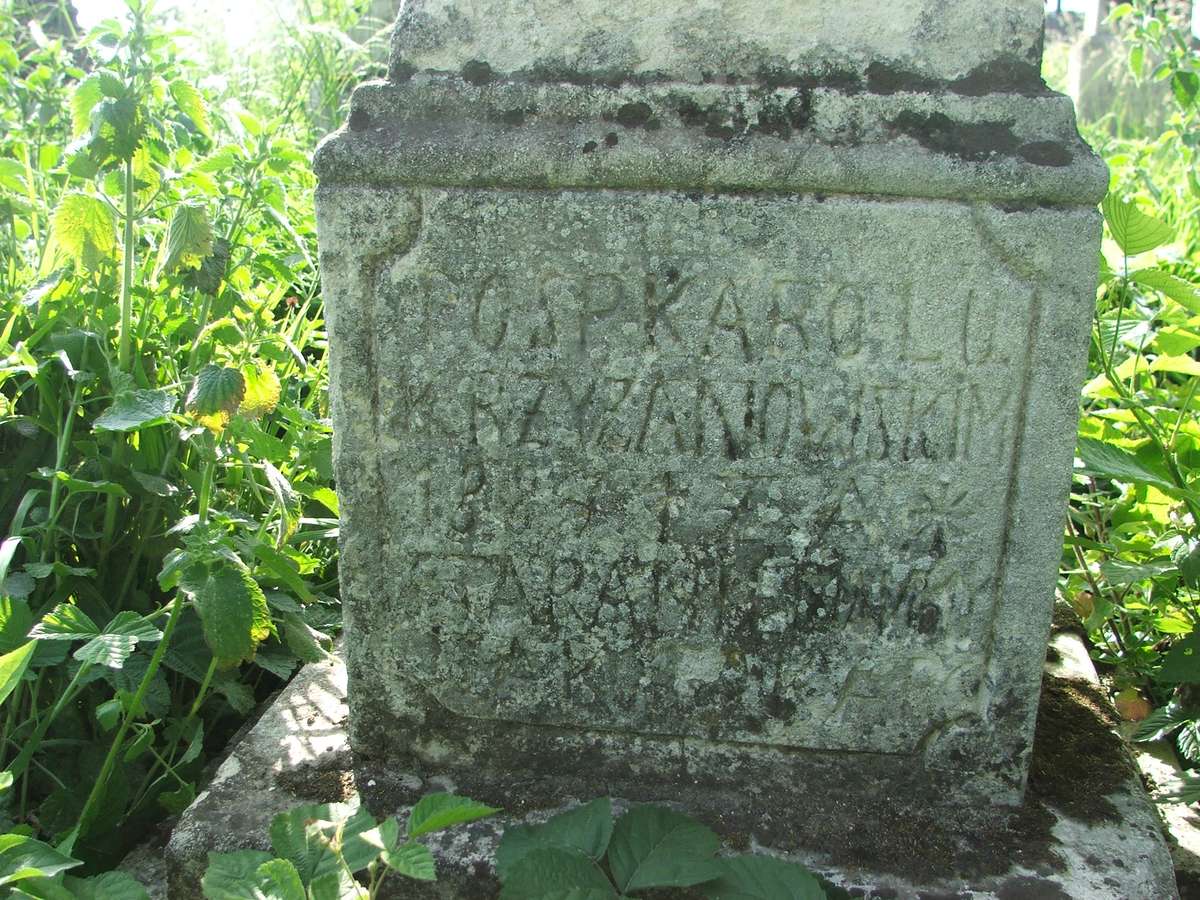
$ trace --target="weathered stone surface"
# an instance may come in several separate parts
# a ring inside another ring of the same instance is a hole
[[[767,73],[834,75],[843,78],[873,77],[890,83],[903,73],[904,80],[962,79],[996,65],[1029,69],[1036,80],[1041,47],[1043,4],[1038,0],[957,0],[951,4],[937,0],[844,0],[835,4],[816,0],[701,0],[685,3],[647,3],[635,0],[582,3],[547,0],[430,0],[406,3],[394,33],[393,64],[397,71],[460,72],[480,80],[490,74],[565,79],[704,81],[752,79]]]
[[[991,67],[989,79],[957,81],[983,63],[1030,47],[1030,3],[973,9],[972,58],[918,43],[901,65],[884,51],[923,5],[862,14],[835,46],[865,65],[861,77],[775,78],[776,20],[798,22],[770,3],[737,5],[763,14],[746,83],[698,84],[688,29],[667,27],[660,47],[615,4],[538,4],[477,28],[499,5],[467,9],[436,2],[406,5],[393,56],[394,80],[357,91],[348,126],[317,152],[322,268],[331,335],[352,731],[358,768],[378,785],[374,798],[396,797],[395,771],[452,776],[465,791],[499,803],[609,793],[719,810],[745,794],[777,812],[796,808],[804,795],[1021,798],[1034,723],[1093,298],[1103,167],[1077,137],[1069,103]],[[575,36],[595,26],[630,35],[636,57],[669,80],[582,78],[596,66],[580,63],[569,80],[541,61],[578,50]],[[656,22],[709,14],[708,5],[663,3]],[[785,45],[800,60],[808,43],[835,40],[822,27]],[[781,840],[797,833],[784,814],[772,818]],[[731,47],[752,29],[730,18]]]
[[[730,816],[705,817],[728,838],[727,849],[771,853],[783,850],[857,896],[896,900],[1054,898],[1085,900],[1167,900],[1177,897],[1170,858],[1155,812],[1120,742],[1114,737],[1101,758],[1087,758],[1087,765],[1119,773],[1109,784],[1096,779],[1055,735],[1078,726],[1078,721],[1056,719],[1071,710],[1046,704],[1035,750],[1046,767],[1075,773],[1053,792],[1089,805],[1109,804],[1106,815],[1081,817],[1076,810],[1056,808],[1034,790],[1021,808],[970,811],[943,805],[944,818],[925,829],[903,817],[890,817],[879,809],[884,798],[824,818],[820,825],[825,847],[841,848],[837,855],[819,847],[765,846]],[[207,852],[251,846],[266,847],[269,822],[277,811],[302,802],[355,799],[330,788],[354,784],[346,753],[328,751],[345,746],[344,668],[338,660],[305,668],[230,755],[239,762],[223,767],[214,784],[184,813],[166,850],[172,900],[198,900]],[[514,794],[503,815],[426,837],[437,859],[438,881],[428,886],[393,878],[389,897],[482,900],[498,895],[493,858],[504,828],[513,823],[539,821],[590,796],[556,798],[546,809],[532,809]],[[1094,683],[1095,675],[1079,635],[1060,631],[1053,641],[1055,664],[1047,666],[1046,686]],[[895,836],[907,830],[919,835],[909,862],[887,867],[877,859],[880,844],[904,845]],[[439,777],[426,782],[410,772],[404,776],[414,794],[458,787]],[[407,809],[389,806],[378,813],[405,816]],[[950,847],[948,856],[921,863]]]

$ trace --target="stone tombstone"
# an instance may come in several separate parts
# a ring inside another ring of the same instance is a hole
[[[845,0],[407,0],[396,24],[389,78],[357,89],[347,123],[316,154],[321,262],[329,322],[353,748],[365,796],[392,800],[417,780],[442,775],[463,792],[504,805],[603,795],[676,800],[730,817],[742,797],[761,811],[822,794],[1019,802],[1024,787],[1050,619],[1096,278],[1105,169],[1078,137],[1070,102],[1041,83],[1042,0]]]

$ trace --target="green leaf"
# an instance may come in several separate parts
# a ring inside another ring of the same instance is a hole
[[[98,431],[129,432],[161,424],[168,421],[175,405],[175,399],[164,390],[134,390],[119,394],[111,406],[98,416],[93,423],[93,429]]]
[[[51,216],[50,244],[73,260],[77,265],[89,270],[96,270],[103,264],[113,260],[117,246],[115,213],[107,204],[99,198],[75,191],[64,194]],[[46,258],[52,261],[55,254],[49,252]]]
[[[1178,104],[1185,109],[1193,105],[1196,101],[1197,94],[1200,89],[1200,76],[1193,72],[1177,70],[1172,73],[1171,87]]]
[[[1143,268],[1131,273],[1129,277],[1131,281],[1160,292],[1169,297],[1194,314],[1200,314],[1200,290],[1187,281],[1164,270],[1156,268]]]
[[[499,809],[480,804],[470,799],[447,793],[439,793],[427,794],[414,806],[409,816],[407,831],[409,837],[415,837],[455,825],[477,820],[498,813]]]
[[[1128,256],[1134,256],[1146,252],[1171,241],[1174,235],[1169,226],[1158,220],[1141,212],[1133,203],[1122,200],[1112,193],[1104,198],[1102,206],[1105,218],[1114,239],[1123,252]]]
[[[272,578],[281,582],[306,604],[314,603],[317,599],[291,560],[272,545],[260,541],[254,545],[254,555],[261,562],[263,570]]]
[[[711,900],[825,900],[826,894],[817,879],[801,865],[765,856],[744,855],[720,860],[721,876],[715,881],[704,885],[702,892]]]
[[[149,892],[133,877],[124,871],[112,871],[87,878],[66,877],[65,885],[78,900],[149,900]]]
[[[1110,585],[1117,586],[1127,586],[1158,577],[1176,569],[1175,563],[1170,558],[1155,560],[1151,560],[1140,563],[1133,563],[1113,557],[1101,564],[1101,573]]]
[[[385,865],[404,876],[415,880],[436,881],[435,862],[431,851],[423,845],[413,842],[407,842],[396,849],[383,851],[381,857]]]
[[[710,829],[687,816],[663,807],[644,805],[633,808],[619,819],[614,828],[608,852],[608,861],[618,888],[624,893],[655,887],[684,887],[708,881],[718,876],[722,871],[713,858],[720,845],[720,839]]]
[[[1161,465],[1142,460],[1125,450],[1112,444],[1081,436],[1078,440],[1078,451],[1086,471],[1090,474],[1122,481],[1130,481],[1148,484],[1170,492],[1177,490],[1166,471]]]
[[[37,646],[36,641],[29,641],[20,647],[0,657],[0,705],[5,701],[22,679]]]
[[[155,279],[162,274],[172,274],[181,268],[198,269],[203,261],[213,250],[213,235],[207,212],[202,204],[187,202],[177,204],[174,209],[166,237],[161,244],[154,274]]]
[[[137,613],[130,611],[123,611],[116,616],[103,632],[86,643],[74,653],[74,658],[82,662],[101,665],[119,670],[135,649],[139,641],[155,642],[162,638],[161,632]]]
[[[203,895],[208,900],[246,900],[253,897],[252,892],[256,885],[258,867],[272,859],[271,854],[263,851],[253,850],[244,850],[228,853],[208,853],[208,866],[201,880]]]
[[[61,853],[52,846],[24,835],[9,833],[0,836],[0,887],[24,879],[39,877],[51,877],[83,863]]]
[[[616,898],[617,894],[605,875],[595,862],[582,853],[558,848],[547,847],[532,850],[512,868],[503,883],[499,900],[533,900],[555,892],[565,892],[573,889],[598,893],[603,898]]]
[[[549,847],[578,851],[599,862],[608,847],[613,829],[611,800],[602,798],[551,818],[543,824],[510,826],[505,828],[496,855],[496,870],[503,880],[513,866],[534,849]]]
[[[283,640],[290,651],[306,663],[320,662],[328,658],[329,654],[323,644],[329,642],[329,636],[313,629],[297,613],[284,613],[282,617]]]
[[[319,874],[337,868],[337,860],[320,828],[322,823],[332,823],[344,817],[344,810],[338,804],[307,804],[274,816],[269,829],[273,849],[279,857],[289,860],[296,868],[304,882],[308,883]]]
[[[1200,632],[1193,631],[1190,635],[1173,645],[1163,658],[1159,676],[1162,681],[1177,683],[1200,683]]]
[[[281,392],[281,384],[273,369],[264,364],[247,366],[242,369],[246,384],[244,399],[238,412],[249,417],[259,417],[273,412],[278,404]]]
[[[1156,710],[1139,724],[1137,729],[1132,738],[1135,742],[1152,742],[1165,737],[1185,723],[1191,720],[1192,716],[1185,712],[1181,703],[1177,700],[1173,700]]]
[[[289,861],[284,859],[274,859],[263,863],[256,871],[258,892],[254,900],[293,900],[307,900],[306,891],[296,867]]]
[[[242,401],[245,391],[245,380],[239,370],[208,363],[200,372],[194,381],[186,401],[186,409],[202,419],[212,419],[220,422],[222,427],[237,410]]]
[[[200,133],[207,137],[212,137],[211,123],[206,102],[198,89],[188,81],[181,78],[171,82],[169,86],[169,92],[181,111],[193,122]]]
[[[75,605],[63,603],[58,605],[41,620],[30,632],[30,637],[40,640],[72,640],[95,637],[100,634],[101,630],[92,619]]]
[[[124,93],[124,86],[118,77],[108,72],[101,71],[92,73],[77,84],[71,98],[72,125],[74,134],[78,136],[87,132],[90,126],[92,110],[106,97],[116,99]]]
[[[214,655],[224,664],[229,665],[252,658],[256,646],[270,634],[270,615],[264,594],[249,572],[223,561],[208,566],[198,565],[185,569],[179,585],[194,603],[201,620],[206,642]]]

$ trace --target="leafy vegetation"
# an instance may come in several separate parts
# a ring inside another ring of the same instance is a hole
[[[1129,114],[1084,124],[1085,135],[1103,154],[1112,172],[1111,192],[1104,204],[1106,238],[1091,355],[1091,379],[1084,388],[1077,468],[1060,587],[1086,624],[1097,660],[1112,674],[1119,707],[1128,719],[1144,719],[1137,738],[1152,739],[1173,734],[1187,766],[1200,766],[1200,705],[1189,686],[1200,682],[1200,483],[1200,425],[1196,405],[1200,374],[1200,180],[1197,176],[1197,147],[1200,142],[1199,54],[1184,32],[1153,14],[1149,3],[1141,2],[1117,6],[1109,20],[1124,32],[1131,74],[1169,87],[1170,123],[1164,132],[1139,131]]]
[[[496,869],[502,883],[501,900],[612,900],[643,895],[656,889],[696,887],[710,900],[823,900],[827,895],[822,883],[801,865],[774,858],[749,854],[719,858],[720,839],[710,829],[686,815],[664,807],[649,805],[634,806],[614,821],[611,800],[603,798],[558,815],[542,824],[506,827],[496,855]]]
[[[303,805],[275,817],[269,829],[273,853],[251,850],[209,854],[209,865],[201,884],[207,900],[242,900],[259,896],[276,900],[374,900],[390,872],[417,881],[436,881],[435,861],[430,850],[415,838],[492,815],[500,810],[451,794],[437,793],[424,796],[409,812],[403,843],[398,821],[391,817],[378,822],[363,807],[347,804]],[[363,872],[365,885],[354,877]]]
[[[129,16],[80,35],[69,16],[24,20],[0,10],[0,607],[0,827],[0,880],[42,878],[78,896],[118,896],[113,875],[100,894],[75,873],[108,869],[158,820],[192,801],[201,768],[259,701],[306,661],[322,659],[340,619],[336,593],[337,498],[332,486],[325,329],[320,307],[309,156],[316,135],[338,111],[346,83],[371,55],[337,27],[361,19],[366,0],[308,9],[321,26],[297,25],[281,39],[269,75],[234,68],[224,94],[198,88],[204,82],[144,0],[128,0]]]

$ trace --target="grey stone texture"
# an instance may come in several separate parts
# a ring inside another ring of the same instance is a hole
[[[871,803],[849,819],[828,818],[820,828],[835,833],[838,855],[807,847],[770,847],[741,831],[737,850],[786,854],[860,897],[896,900],[1012,900],[1018,898],[1093,900],[1170,900],[1177,896],[1170,857],[1157,816],[1125,749],[1115,737],[1100,757],[1083,759],[1055,736],[1079,725],[1067,709],[1047,703],[1039,721],[1038,756],[1077,773],[1069,786],[1056,792],[1069,803],[1080,792],[1109,806],[1103,816],[1085,816],[1031,795],[1020,810],[986,809],[977,820],[956,819],[943,835],[924,830],[913,856],[925,857],[942,844],[958,848],[945,861],[916,873],[878,864],[853,848],[865,825],[879,820]],[[345,711],[346,672],[340,657],[305,667],[232,751],[209,787],[182,816],[165,850],[171,900],[201,900],[200,882],[210,852],[252,847],[266,849],[269,824],[276,813],[304,802],[354,801],[357,795],[350,763]],[[563,808],[591,798],[563,796],[548,809],[530,809],[513,796],[500,816],[425,837],[435,854],[439,881],[429,886],[393,878],[388,899],[482,900],[498,895],[493,858],[505,827],[513,823],[541,821]],[[1053,639],[1053,663],[1046,666],[1046,686],[1095,684],[1095,673],[1079,634],[1060,630]],[[438,775],[426,781],[411,772],[402,776],[414,794],[459,787]],[[1080,767],[1110,768],[1116,762],[1117,777],[1106,783]],[[407,808],[390,806],[377,814],[407,815]],[[998,847],[980,866],[978,848]],[[1020,853],[1011,846],[1013,832],[1018,832]],[[890,822],[891,831],[901,830],[902,822]]]
[[[681,800],[782,845],[802,837],[806,797],[844,798],[846,815],[872,797],[1019,803],[1025,783],[1050,614],[1094,292],[1105,169],[1077,136],[1070,100],[1048,93],[1038,78],[1041,0],[1006,3],[598,2],[410,1],[400,13],[389,80],[360,87],[347,124],[316,153],[322,274],[329,319],[353,751],[368,800],[382,806],[405,798],[403,772],[447,777],[479,799],[554,804],[565,796]]]

